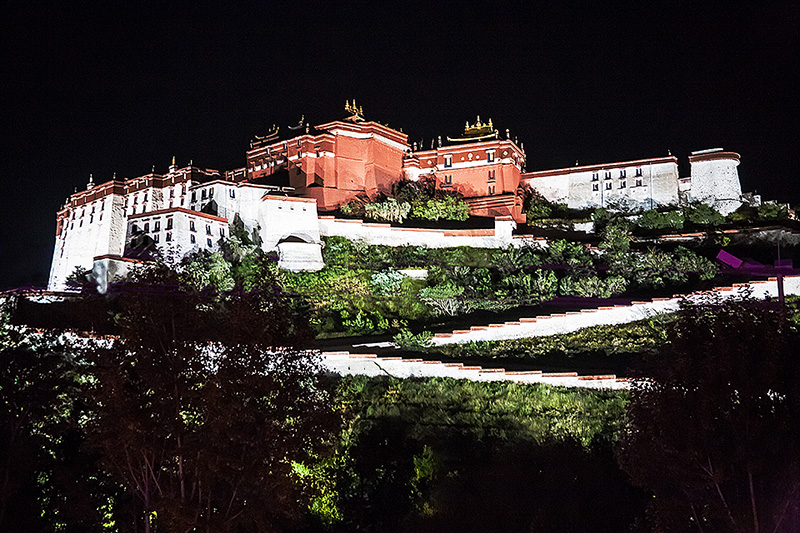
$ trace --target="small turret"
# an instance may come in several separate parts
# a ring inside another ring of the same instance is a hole
[[[93,176],[90,172],[89,182],[87,184],[86,189],[89,190],[93,188],[95,184],[94,184],[93,180]]]

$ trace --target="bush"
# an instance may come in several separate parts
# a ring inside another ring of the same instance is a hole
[[[402,223],[407,217],[411,210],[411,205],[406,202],[399,202],[393,198],[389,198],[383,202],[370,203],[364,206],[365,218],[381,222],[387,222]]]
[[[757,208],[758,219],[768,221],[778,221],[787,220],[789,217],[789,213],[787,209],[787,204],[771,203],[764,203]]]
[[[432,346],[432,339],[433,335],[430,331],[425,331],[415,334],[406,329],[403,329],[393,337],[393,341],[401,350],[416,351],[423,351]]]
[[[659,212],[653,208],[644,212],[635,222],[638,227],[646,230],[665,229],[682,229],[684,225],[684,217],[682,213],[678,211]]]
[[[717,211],[713,208],[703,203],[695,203],[684,208],[683,211],[684,218],[686,222],[699,226],[716,226],[722,224],[726,219]]]
[[[451,196],[445,196],[444,198],[438,199],[430,199],[413,203],[410,215],[411,218],[430,220],[453,220],[464,221],[469,218],[469,205],[462,199]]]

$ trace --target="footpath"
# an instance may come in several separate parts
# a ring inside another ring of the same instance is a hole
[[[624,305],[604,306],[572,312],[521,318],[499,324],[478,325],[446,333],[436,333],[432,340],[435,345],[528,338],[573,332],[590,326],[622,324],[646,319],[655,315],[678,311],[682,301],[697,303],[712,300],[722,301],[747,295],[756,299],[778,297],[777,278],[770,278],[689,294],[634,302]],[[523,383],[542,383],[559,386],[610,389],[626,389],[630,387],[631,380],[611,374],[579,376],[577,372],[544,372],[540,370],[520,370],[508,371],[502,368],[484,368],[480,366],[466,366],[462,363],[435,361],[413,358],[382,356],[375,354],[352,353],[348,350],[321,352],[323,365],[331,372],[343,375],[366,375],[371,376],[388,375],[399,378],[416,377],[448,377],[481,381],[513,381]],[[784,276],[784,294],[789,295],[800,295],[800,275]],[[392,343],[375,343],[374,348],[386,348]]]

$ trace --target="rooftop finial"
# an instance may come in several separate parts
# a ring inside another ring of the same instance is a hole
[[[351,106],[348,100],[345,105],[345,111],[352,115],[344,119],[353,122],[361,122],[365,120],[364,118],[363,107],[358,107],[354,98]]]
[[[87,190],[92,188],[94,185],[93,179],[93,175],[94,174],[90,173],[89,181],[87,185]]]

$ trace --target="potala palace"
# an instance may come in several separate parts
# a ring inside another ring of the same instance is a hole
[[[494,128],[492,121],[467,124],[461,136],[435,140],[428,149],[410,141],[405,133],[364,118],[360,107],[347,103],[348,118],[312,127],[302,122],[285,130],[275,127],[265,136],[255,138],[246,154],[246,167],[222,171],[172,164],[167,172],[95,184],[91,178],[85,189],[70,196],[57,214],[56,240],[48,286],[48,290],[65,290],[67,278],[78,266],[106,278],[134,260],[137,242],[155,247],[163,256],[179,258],[196,249],[215,250],[236,214],[265,251],[278,251],[281,266],[292,270],[322,268],[321,236],[337,235],[374,240],[388,244],[465,245],[499,246],[511,244],[515,222],[523,222],[522,189],[527,184],[548,199],[574,208],[619,206],[648,208],[697,200],[707,203],[727,215],[742,204],[742,193],[737,170],[739,154],[717,150],[696,151],[690,156],[691,176],[679,176],[677,158],[673,156],[532,172],[525,172],[526,155],[521,143]],[[415,180],[431,176],[439,188],[461,194],[469,204],[471,215],[495,218],[495,230],[428,231],[423,237],[412,230],[338,219],[324,215],[355,198],[392,192],[392,185],[402,179]]]

